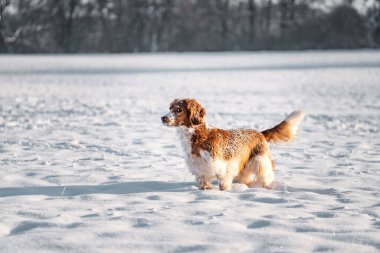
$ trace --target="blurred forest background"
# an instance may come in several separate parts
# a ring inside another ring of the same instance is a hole
[[[0,53],[66,53],[89,52],[146,52],[169,51],[227,51],[250,50],[291,50],[316,49],[380,48],[380,0],[344,0],[340,1],[316,0],[0,0]]]

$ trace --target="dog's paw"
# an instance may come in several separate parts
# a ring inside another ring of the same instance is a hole
[[[204,184],[200,184],[199,187],[200,190],[211,190],[213,188],[212,185],[213,184],[207,183],[202,183]]]
[[[231,188],[231,184],[225,183],[220,183],[219,185],[219,189],[222,191],[229,190]]]

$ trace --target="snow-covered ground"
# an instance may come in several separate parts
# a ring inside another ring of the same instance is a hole
[[[41,56],[0,56],[0,252],[274,252],[380,252],[380,51],[330,51],[326,52],[280,52],[192,54]],[[160,117],[167,112],[170,101],[178,97],[192,97],[198,99],[208,111],[207,121],[212,125],[224,128],[253,128],[263,130],[279,122],[294,109],[306,109],[308,113],[297,139],[292,144],[272,146],[276,166],[276,186],[274,190],[248,189],[236,184],[231,192],[221,192],[216,188],[210,191],[199,191],[185,164],[176,130],[161,126]]]

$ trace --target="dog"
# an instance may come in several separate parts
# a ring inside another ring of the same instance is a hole
[[[212,189],[212,180],[219,179],[219,190],[230,190],[233,182],[246,184],[249,188],[256,187],[264,187],[271,190],[274,179],[274,163],[269,148],[269,143],[289,142],[294,138],[299,124],[305,116],[304,111],[294,111],[283,121],[274,127],[261,132],[250,129],[241,129],[225,130],[209,126],[204,120],[207,111],[194,99],[185,98],[187,99],[175,99],[169,106],[170,111],[161,118],[162,123],[166,126],[178,128],[186,155],[186,160],[191,173],[195,176],[201,190],[205,190]]]

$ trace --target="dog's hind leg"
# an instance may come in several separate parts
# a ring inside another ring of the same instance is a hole
[[[244,182],[250,188],[259,186],[264,188],[271,189],[272,184],[274,179],[274,165],[270,155],[264,154],[265,155],[260,155],[252,158],[248,163],[245,170],[245,174],[246,174]]]

